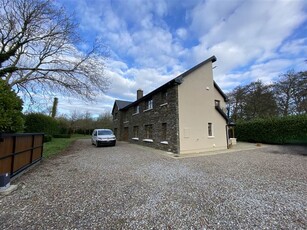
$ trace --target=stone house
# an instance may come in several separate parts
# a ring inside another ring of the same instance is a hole
[[[144,96],[142,90],[137,90],[137,100],[133,102],[116,100],[112,111],[114,128],[114,132],[118,140],[147,146],[179,154],[201,152],[213,150],[226,149],[228,146],[228,120],[225,112],[227,97],[213,80],[212,63],[216,61],[216,57],[213,56],[204,61],[185,72]]]

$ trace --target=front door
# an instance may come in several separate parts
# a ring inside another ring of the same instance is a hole
[[[123,141],[128,141],[129,135],[129,128],[128,127],[124,127],[123,137]]]

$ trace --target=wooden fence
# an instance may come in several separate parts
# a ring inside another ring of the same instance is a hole
[[[9,173],[11,178],[18,174],[29,167],[42,159],[44,133],[26,133],[24,134],[0,134],[0,174]]]

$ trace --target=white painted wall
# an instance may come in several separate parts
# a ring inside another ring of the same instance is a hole
[[[215,110],[215,99],[220,100],[222,107],[226,105],[222,97],[215,88],[213,82],[212,63],[208,62],[188,75],[183,78],[183,83],[178,86],[178,98],[179,122],[180,154],[188,153],[203,152],[212,150],[227,149],[226,130],[226,120]],[[213,136],[209,137],[208,134],[208,124],[209,122],[213,124]]]

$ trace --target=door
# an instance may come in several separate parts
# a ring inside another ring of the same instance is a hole
[[[123,136],[123,141],[128,141],[129,135],[129,128],[128,127],[124,127]]]

